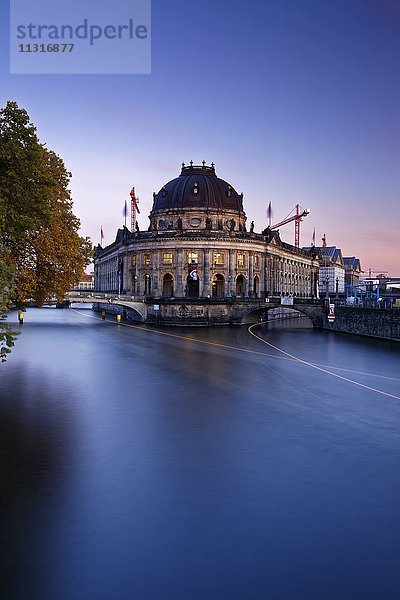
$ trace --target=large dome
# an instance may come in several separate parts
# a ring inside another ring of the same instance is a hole
[[[208,210],[222,210],[243,212],[243,194],[239,195],[233,187],[225,181],[217,177],[214,166],[197,166],[193,165],[187,166],[183,164],[180,176],[167,183],[158,193],[154,195],[153,211],[162,211],[170,209],[176,209],[180,210],[196,208]]]

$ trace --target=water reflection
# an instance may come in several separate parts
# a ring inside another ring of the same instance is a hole
[[[7,378],[1,378],[0,431],[1,530],[2,534],[1,566],[3,577],[5,598],[28,598],[38,582],[46,578],[46,570],[40,559],[40,553],[51,554],[45,533],[49,525],[48,516],[59,514],[64,484],[71,475],[72,442],[74,421],[66,390],[55,389],[44,370],[31,374],[16,364],[8,366]]]
[[[398,475],[400,403],[295,363],[253,338],[242,328],[190,329],[162,329],[166,333],[220,344],[215,346],[101,322],[89,311],[28,310],[21,335],[9,360],[0,371],[0,401],[4,529],[3,561],[9,598],[62,598],[181,599],[336,598],[397,598],[400,582],[396,562],[400,520],[397,498],[400,488]],[[348,377],[399,394],[397,345],[308,330],[299,321],[296,325],[269,324],[258,329],[260,336],[302,359],[394,378],[385,380],[348,372]]]

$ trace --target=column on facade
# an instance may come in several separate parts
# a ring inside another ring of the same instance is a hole
[[[204,282],[203,287],[203,297],[211,296],[211,290],[210,267],[210,249],[204,249],[203,254],[203,278]]]
[[[161,296],[162,290],[160,286],[160,272],[159,268],[160,254],[158,251],[153,251],[151,254],[152,265],[151,284],[151,295],[156,297]]]
[[[199,290],[199,297],[203,297],[205,295],[204,291],[205,281],[205,253],[206,251],[204,250],[202,255],[200,250],[198,256],[198,262]],[[201,266],[201,270],[200,272],[200,268]],[[185,284],[186,286],[186,281]]]
[[[246,293],[250,296],[253,296],[254,286],[254,256],[253,252],[250,251],[248,257],[248,289]]]
[[[182,252],[182,248],[176,248],[176,263],[175,278],[174,291],[174,295],[178,297],[184,297],[183,276],[184,268]]]
[[[235,252],[230,249],[228,249],[228,260],[227,279],[228,277],[227,284],[227,296],[230,297],[232,296],[233,285],[234,271],[234,253]]]
[[[263,296],[267,296],[268,292],[269,266],[269,260],[265,253],[261,254],[260,269],[260,273],[261,277],[260,286],[260,294]]]
[[[269,288],[269,292],[271,296],[274,295],[274,263],[273,256],[269,256],[268,260],[269,274],[269,278],[268,282]]]
[[[143,284],[142,280],[143,276],[141,267],[143,259],[143,255],[136,252],[136,265],[135,269],[134,276],[136,275],[135,284],[135,294],[138,295],[142,295],[143,293]]]
[[[283,266],[279,257],[275,256],[274,260],[275,262],[275,267],[276,287],[276,294],[280,296],[282,289],[282,270]]]
[[[125,254],[123,260],[123,288],[127,294],[131,294],[132,292],[130,265],[130,264],[128,252],[126,249]]]

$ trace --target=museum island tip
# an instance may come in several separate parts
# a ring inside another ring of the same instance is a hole
[[[118,230],[115,241],[104,248],[99,244],[95,249],[94,268],[95,288],[97,292],[123,297],[123,316],[142,322],[177,325],[239,324],[259,321],[270,308],[285,304],[309,316],[314,326],[324,326],[329,323],[329,308],[331,292],[343,298],[346,277],[353,284],[358,284],[361,268],[359,258],[342,256],[340,249],[326,246],[300,248],[282,241],[278,229],[268,226],[261,233],[254,232],[254,222],[248,227],[243,202],[243,194],[217,175],[214,163],[197,165],[191,161],[188,166],[183,162],[179,176],[162,186],[158,193],[153,193],[153,204],[149,217],[150,223],[147,231],[140,231],[136,221],[137,203],[134,187],[131,192],[131,230],[124,226]],[[114,305],[98,302],[94,308],[108,312],[122,312]],[[327,275],[324,282],[318,281],[323,270],[334,273],[329,284]],[[326,293],[321,294],[321,282],[326,288]]]

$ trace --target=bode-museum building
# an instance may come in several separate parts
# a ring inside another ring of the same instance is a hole
[[[216,175],[214,164],[196,166],[191,163],[188,167],[183,164],[180,175],[164,185],[158,193],[153,193],[153,206],[149,216],[150,224],[147,231],[130,231],[125,227],[118,230],[115,242],[103,249],[100,245],[95,248],[94,269],[96,291],[133,296],[135,300],[157,305],[161,321],[179,321],[181,315],[204,318],[206,305],[216,305],[214,322],[229,322],[226,306],[251,300],[265,302],[265,298],[276,296],[314,297],[319,264],[314,252],[300,249],[282,241],[277,230],[266,229],[261,233],[255,233],[253,222],[248,228],[243,203],[243,194],[238,194],[234,187]],[[208,308],[208,324],[213,319]]]

